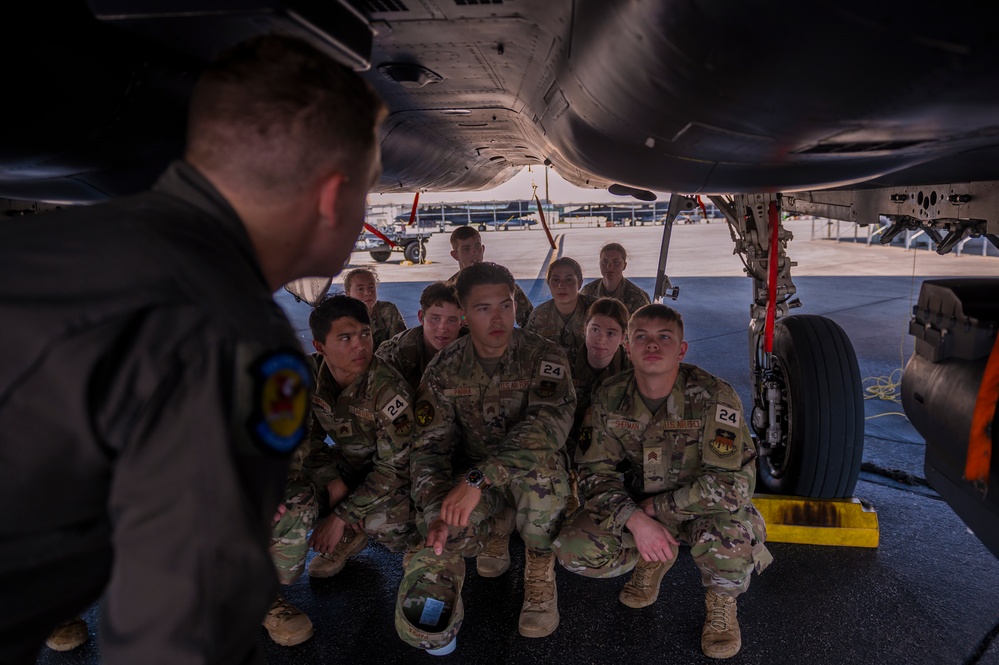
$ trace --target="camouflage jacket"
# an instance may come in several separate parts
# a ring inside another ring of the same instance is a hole
[[[522,328],[526,325],[534,307],[530,300],[520,286],[514,283],[514,300],[516,304],[516,324]],[[456,272],[445,282],[451,286],[455,286],[456,279],[459,273]]]
[[[618,300],[624,304],[631,315],[640,308],[651,303],[649,295],[642,289],[626,278],[622,278],[622,282],[614,292],[609,292],[604,288],[602,279],[596,279],[582,287],[581,293],[597,298],[610,297]]]
[[[412,433],[412,390],[400,374],[378,358],[373,358],[368,370],[345,388],[340,388],[320,355],[312,354],[312,360],[317,374],[309,441],[296,451],[291,473],[304,475],[321,488],[336,478],[341,478],[354,489],[333,511],[348,523],[354,523],[370,514],[382,503],[400,491],[405,491],[409,483],[410,444]],[[328,433],[336,445],[332,448],[324,442]]]
[[[637,500],[654,495],[657,519],[671,525],[705,514],[732,512],[750,503],[755,486],[755,451],[737,393],[728,384],[692,365],[682,364],[670,396],[655,415],[651,414],[639,394],[633,370],[628,370],[608,380],[593,396],[593,439],[590,448],[576,457],[580,470],[579,485],[595,523],[617,534],[621,533],[628,519],[638,509]]]
[[[377,350],[381,343],[406,330],[407,327],[404,318],[395,304],[387,301],[376,301],[370,314],[373,346]]]
[[[376,356],[383,360],[397,370],[406,380],[415,392],[418,387],[424,371],[436,352],[428,348],[424,338],[424,327],[420,325],[404,331],[394,336],[377,347]]]
[[[524,328],[558,344],[565,350],[571,366],[575,363],[576,353],[585,338],[585,331],[586,313],[595,298],[580,293],[575,309],[568,320],[563,319],[556,306],[554,300],[549,300],[543,303],[533,310]]]
[[[572,365],[572,377],[577,399],[573,427],[569,440],[576,441],[576,451],[584,451],[590,446],[592,427],[591,405],[593,393],[608,379],[627,369],[631,369],[632,365],[623,346],[619,346],[609,365],[598,371],[588,364],[585,343],[581,343],[577,350],[575,360]]]
[[[452,473],[472,465],[482,471],[491,484],[502,487],[512,479],[549,463],[563,447],[571,425],[576,400],[565,353],[557,345],[530,332],[514,329],[509,345],[492,376],[488,376],[476,358],[470,335],[460,338],[438,353],[425,372],[414,412],[417,424],[412,455],[413,497],[428,524],[439,516],[441,503],[453,486]]]

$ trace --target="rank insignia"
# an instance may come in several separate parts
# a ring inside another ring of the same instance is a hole
[[[536,390],[536,392],[539,397],[546,398],[552,397],[555,393],[558,385],[552,381],[542,380]]]
[[[414,411],[414,414],[417,424],[422,427],[428,426],[432,421],[435,415],[434,408],[430,402],[424,400],[418,403]]]
[[[300,443],[305,433],[306,417],[309,412],[310,399],[309,392],[312,386],[312,375],[302,358],[292,352],[279,352],[267,355],[256,362],[251,371],[254,377],[255,395],[254,410],[249,422],[250,429],[256,441],[272,452],[288,453]]]
[[[712,451],[720,458],[726,458],[735,454],[736,450],[735,442],[736,434],[730,431],[721,429],[717,429],[714,437],[709,444]]]

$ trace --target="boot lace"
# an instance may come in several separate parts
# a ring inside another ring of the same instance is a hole
[[[718,594],[714,594],[709,610],[707,622],[714,631],[725,632],[730,629],[730,621],[732,610],[734,603],[734,599]]]

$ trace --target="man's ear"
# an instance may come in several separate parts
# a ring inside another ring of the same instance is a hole
[[[422,309],[418,311],[418,320],[421,325],[424,323],[424,313]]]
[[[683,360],[688,349],[688,343],[685,341],[680,344],[678,360]]]
[[[456,251],[455,250],[451,250],[450,252],[450,256],[455,260],[458,261],[458,255]]]
[[[318,354],[324,355],[324,349],[322,344],[316,340],[312,340],[313,347]]]
[[[320,185],[318,197],[318,212],[322,222],[336,227],[340,222],[336,213],[338,199],[346,182],[346,177],[344,174],[337,172],[323,180]]]

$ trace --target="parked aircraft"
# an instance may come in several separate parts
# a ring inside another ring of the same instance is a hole
[[[750,420],[759,438],[761,489],[819,497],[849,496],[856,482],[863,448],[863,408],[859,373],[850,342],[838,325],[821,317],[787,316],[796,303],[788,246],[792,236],[779,223],[781,213],[812,214],[864,224],[890,219],[887,239],[908,227],[927,230],[945,251],[967,236],[996,237],[999,227],[999,54],[990,4],[967,0],[949,3],[872,1],[718,0],[712,3],[586,0],[425,0],[195,3],[166,0],[152,4],[136,0],[41,0],[3,11],[7,56],[1,65],[7,94],[0,134],[0,196],[11,201],[86,202],[141,190],[180,149],[186,96],[201,64],[219,50],[257,31],[280,30],[304,36],[362,71],[391,107],[382,142],[384,174],[378,191],[469,191],[497,186],[526,165],[548,164],[569,182],[650,200],[651,190],[673,192],[667,214],[656,296],[669,293],[665,270],[671,222],[700,195],[708,195],[725,215],[754,284],[749,334],[750,364],[756,387]],[[999,552],[999,498],[986,490],[997,474],[988,431],[999,432],[992,391],[999,371],[985,372],[997,320],[991,283],[970,283],[925,297],[915,330],[922,340],[902,382],[906,412],[927,439],[927,477],[995,552]],[[951,344],[967,329],[982,333],[975,345]]]
[[[536,210],[534,202],[524,200],[508,202],[505,206],[500,203],[476,203],[449,205],[439,204],[426,204],[418,207],[417,223],[422,226],[433,224],[442,226],[449,225],[457,226],[464,225],[471,225],[483,230],[488,226],[517,225],[534,223],[533,219],[526,221]],[[409,223],[410,215],[407,213],[396,218],[396,222]]]

